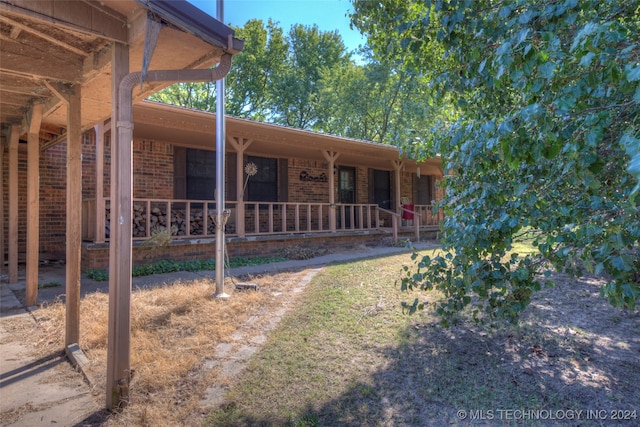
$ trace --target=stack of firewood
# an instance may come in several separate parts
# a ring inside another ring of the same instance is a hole
[[[162,228],[173,227],[177,229],[176,235],[181,236],[186,235],[187,231],[186,210],[175,210],[171,212],[171,218],[168,225],[166,212],[157,207],[151,209],[149,217],[151,231]],[[144,205],[133,205],[133,218],[132,237],[147,237],[146,211]],[[190,235],[204,235],[204,215],[202,210],[198,210],[190,213]],[[208,234],[215,234],[215,227],[214,223],[215,217],[215,211],[212,210],[208,212],[206,222]],[[110,235],[110,219],[111,215],[109,206],[106,210],[105,230],[107,239]]]

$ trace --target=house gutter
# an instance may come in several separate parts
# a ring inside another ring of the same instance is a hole
[[[130,363],[130,299],[132,283],[131,275],[132,233],[132,212],[133,198],[132,183],[126,184],[127,180],[132,174],[132,163],[129,159],[121,166],[124,170],[116,172],[119,176],[112,176],[112,191],[111,208],[112,216],[110,264],[114,268],[109,275],[109,322],[107,384],[107,408],[111,410],[125,406],[129,401],[129,387],[131,378]],[[133,88],[143,81],[143,72],[134,72],[124,76],[118,85],[118,110],[116,122],[117,138],[112,145],[112,166],[120,155],[128,156],[123,152],[116,154],[116,150],[126,150],[130,160],[132,155],[133,124]],[[163,70],[147,71],[144,76],[144,81],[163,82],[202,82],[217,81],[224,78],[231,69],[232,54],[224,52],[217,67],[212,69],[184,70]],[[115,181],[125,179],[119,189],[113,190]]]

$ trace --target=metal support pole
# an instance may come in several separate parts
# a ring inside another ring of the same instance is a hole
[[[216,207],[216,291],[213,296],[216,298],[227,298],[230,296],[224,292],[225,229],[226,216],[225,213],[225,190],[224,186],[225,174],[224,168],[225,164],[225,100],[224,96],[225,88],[225,78],[216,81],[216,183],[215,193]],[[217,0],[217,20],[224,23],[224,13],[223,0]]]

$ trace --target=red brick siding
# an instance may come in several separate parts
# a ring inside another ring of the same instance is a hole
[[[19,144],[18,155],[18,250],[22,255],[26,250],[26,209],[27,195],[26,191],[27,169],[27,155],[26,144]],[[4,219],[3,230],[5,238],[5,247],[3,252],[7,253],[8,249],[7,236],[8,236],[9,190],[9,160],[8,138],[3,145],[3,163],[2,167],[3,179],[3,185],[2,192],[4,211]]]
[[[174,168],[173,161],[173,146],[168,143],[155,141],[141,140],[135,140],[133,143],[133,167],[134,171],[133,188],[133,194],[135,198],[172,199],[174,194],[173,183],[173,172]]]
[[[350,235],[337,235],[328,233],[309,237],[295,237],[279,239],[275,238],[267,239],[229,239],[226,245],[229,257],[265,257],[282,255],[285,248],[289,248],[293,246],[312,247],[319,250],[324,249],[330,251],[356,249],[363,246],[374,246],[382,244],[389,239],[388,234],[378,233]],[[137,246],[133,248],[133,257],[134,265],[142,265],[165,259],[180,261],[194,259],[215,259],[215,242],[212,238],[209,243],[201,243],[195,244],[188,241],[175,241],[167,247],[150,250],[141,249]],[[108,266],[109,252],[108,245],[84,243],[82,250],[82,270],[93,269],[103,269]]]
[[[369,204],[368,178],[369,168],[357,167],[356,170],[356,202],[362,204]]]
[[[329,186],[328,182],[311,181],[304,181],[300,180],[301,173],[305,172],[312,177],[319,177],[323,174],[328,175],[328,163],[320,161],[295,159],[289,159],[288,164],[289,194],[289,202],[320,203],[327,203],[329,199]]]
[[[40,166],[40,251],[54,258],[64,259],[66,251],[65,247],[66,237],[66,203],[67,143],[63,142],[48,149],[41,153]],[[83,159],[85,154],[83,145]]]

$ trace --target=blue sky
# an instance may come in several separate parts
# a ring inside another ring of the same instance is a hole
[[[261,19],[265,22],[270,18],[279,22],[280,27],[286,32],[295,24],[311,25],[316,24],[321,31],[338,31],[342,37],[348,51],[354,51],[360,45],[365,43],[365,38],[356,30],[350,30],[347,14],[352,11],[350,0],[224,0],[224,23],[242,27],[250,19]],[[209,15],[216,17],[216,0],[188,0]]]

